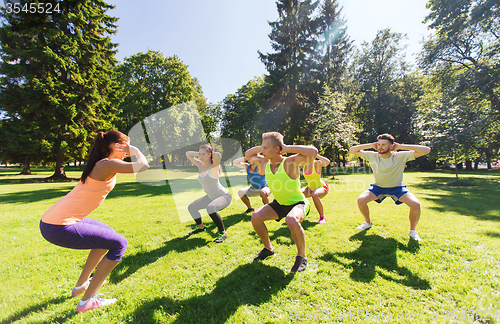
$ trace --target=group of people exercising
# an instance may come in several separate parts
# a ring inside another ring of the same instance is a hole
[[[86,216],[100,205],[116,184],[116,173],[138,173],[149,168],[147,160],[139,150],[130,144],[129,138],[119,131],[113,130],[105,133],[101,132],[96,136],[80,180],[70,193],[59,200],[45,212],[40,221],[40,230],[46,240],[56,245],[68,248],[91,250],[80,276],[72,290],[72,297],[84,294],[77,306],[77,312],[82,312],[112,304],[117,300],[98,297],[97,291],[122,257],[127,246],[127,240],[110,227]],[[286,145],[281,134],[275,131],[262,134],[262,144],[245,151],[245,157],[235,160],[234,164],[246,170],[251,185],[238,191],[239,196],[247,208],[246,213],[252,212],[251,220],[253,228],[262,241],[263,249],[255,255],[254,260],[263,260],[275,253],[265,222],[272,220],[279,221],[284,218],[297,249],[297,254],[290,272],[301,272],[307,268],[305,233],[301,223],[309,213],[310,205],[306,197],[311,197],[319,214],[319,223],[326,223],[321,197],[325,197],[329,190],[328,186],[321,178],[322,167],[331,163],[328,159],[319,155],[316,147],[300,145]],[[420,241],[416,228],[421,212],[419,200],[401,183],[406,162],[429,153],[431,148],[419,145],[405,145],[396,143],[390,134],[378,135],[377,142],[350,147],[351,153],[369,162],[375,178],[375,183],[358,197],[357,203],[365,222],[356,228],[363,231],[371,228],[372,224],[367,203],[373,200],[379,202],[390,196],[396,204],[404,203],[410,207],[410,238]],[[197,226],[190,235],[206,231],[199,210],[205,209],[219,230],[215,243],[222,243],[228,238],[221,215],[217,213],[230,205],[232,198],[230,192],[218,181],[221,174],[221,154],[215,151],[210,144],[202,144],[197,151],[186,152],[186,156],[198,169],[198,179],[206,194],[191,203],[188,209]],[[264,205],[255,211],[248,197],[260,196]],[[300,188],[300,171],[301,167],[308,186]],[[122,158],[136,156],[136,162],[125,162]],[[274,198],[269,204],[269,196],[272,192]]]

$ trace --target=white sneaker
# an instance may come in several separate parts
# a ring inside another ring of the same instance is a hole
[[[364,223],[356,227],[357,229],[362,230],[366,230],[372,227],[372,224],[370,223],[364,222]]]
[[[417,232],[414,230],[410,230],[409,233],[410,238],[411,238],[417,241],[422,241],[422,240],[419,236]]]

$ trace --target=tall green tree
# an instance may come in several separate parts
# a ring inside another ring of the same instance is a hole
[[[463,108],[482,106],[482,101],[487,100],[489,107],[484,109],[482,114],[491,121],[478,131],[482,134],[481,149],[489,160],[498,148],[497,136],[483,136],[487,134],[492,134],[492,130],[500,120],[500,8],[498,1],[484,0],[429,0],[427,6],[430,10],[430,14],[424,20],[435,33],[425,42],[420,61],[420,66],[427,72],[433,75],[435,82],[441,83],[444,91],[458,102],[466,99],[469,104]]]
[[[223,117],[221,124],[221,134],[223,138],[230,138],[238,141],[244,150],[260,144],[261,139],[261,135],[265,130],[263,129],[264,121],[260,118],[265,102],[265,95],[269,86],[265,81],[265,77],[259,77],[251,80],[237,90],[236,94],[231,94],[225,97],[222,104]]]
[[[336,0],[324,0],[320,6],[320,15],[315,19],[318,25],[316,50],[315,51],[316,58],[318,65],[318,78],[322,84],[326,84],[331,89],[341,91],[343,88],[343,83],[348,66],[349,60],[353,50],[353,42],[349,37],[347,33],[347,26],[345,21],[341,16],[341,8]]]
[[[189,72],[186,65],[176,56],[170,57],[164,57],[162,52],[149,50],[145,53],[138,53],[124,59],[124,63],[118,67],[120,84],[124,95],[123,100],[119,107],[121,111],[119,118],[120,122],[120,127],[124,132],[128,132],[132,126],[140,122],[145,118],[164,109],[193,100],[193,96],[196,91]]]
[[[379,133],[390,133],[396,137],[399,142],[413,142],[413,135],[412,117],[416,110],[416,104],[420,90],[417,76],[409,74],[409,67],[405,60],[403,51],[405,47],[402,43],[405,35],[392,32],[388,29],[379,30],[372,43],[363,42],[361,51],[356,61],[355,80],[363,97],[356,110],[356,114],[361,130],[359,136],[361,142],[374,141]]]
[[[110,36],[115,33],[117,19],[105,13],[114,7],[100,0],[87,0],[57,1],[51,0],[43,3],[51,3],[53,8],[58,8],[60,12],[21,12],[15,16],[2,9],[2,25],[0,29],[1,57],[0,68],[0,105],[6,113],[6,119],[16,120],[16,126],[23,135],[37,129],[43,129],[40,135],[33,139],[32,146],[41,146],[46,155],[43,160],[55,162],[55,171],[51,178],[58,179],[65,178],[64,165],[67,157],[83,156],[90,145],[90,140],[99,129],[107,129],[111,127],[116,111],[111,104],[116,84],[114,80],[116,44],[112,43]],[[13,137],[21,137],[17,134],[10,134],[12,142],[17,140]],[[18,143],[17,147],[22,148],[26,144]],[[29,2],[22,0],[21,5]]]
[[[263,126],[268,130],[277,130],[282,131],[286,142],[295,142],[305,136],[302,130],[305,125],[305,121],[311,109],[309,88],[318,86],[312,83],[309,74],[314,54],[318,24],[314,21],[313,15],[318,3],[311,0],[276,0],[279,17],[277,21],[269,22],[272,30],[269,36],[274,53],[263,54],[259,50],[259,55],[269,74],[266,78],[266,82],[270,85],[263,119],[267,123]]]
[[[355,133],[357,129],[353,122],[352,123],[345,111],[346,103],[345,97],[338,92],[333,92],[326,84],[320,97],[318,108],[312,112],[313,119],[311,119],[314,124],[313,143],[318,149],[320,154],[324,155],[334,161],[340,161],[340,155],[342,159],[345,163],[345,157],[350,147],[355,143],[356,139]]]

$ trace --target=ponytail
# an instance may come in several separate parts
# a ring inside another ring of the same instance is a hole
[[[80,179],[82,183],[85,183],[86,179],[89,175],[93,169],[96,163],[101,160],[108,157],[113,151],[110,145],[116,143],[125,142],[129,141],[129,137],[120,132],[115,130],[112,130],[105,133],[101,131],[98,132],[95,138],[92,146],[88,155],[82,175]]]

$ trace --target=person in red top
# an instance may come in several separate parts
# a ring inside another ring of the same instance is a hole
[[[58,201],[44,213],[39,224],[42,236],[48,241],[59,246],[75,249],[90,249],[86,263],[72,293],[72,298],[84,292],[82,300],[78,303],[77,312],[82,312],[115,303],[116,299],[106,299],[97,297],[96,293],[106,278],[121,259],[127,247],[127,240],[109,226],[86,216],[100,205],[114,186],[116,182],[116,173],[132,173],[146,170],[149,166],[145,157],[136,147],[129,145],[129,138],[121,132],[113,130],[106,133],[99,132],[95,139],[79,182],[72,191]],[[136,156],[137,161],[132,163],[121,161],[126,156]],[[90,276],[95,268],[95,272],[91,281]]]

